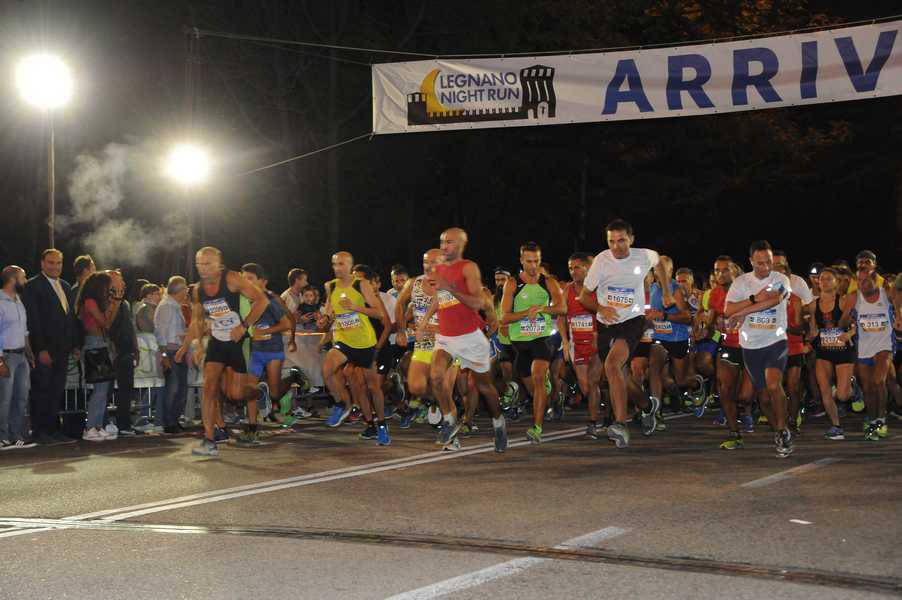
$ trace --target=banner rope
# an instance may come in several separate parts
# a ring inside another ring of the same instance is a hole
[[[289,158],[270,164],[240,173],[236,176],[241,177],[279,166],[323,152],[366,138],[372,138],[375,134],[371,131],[343,141]]]

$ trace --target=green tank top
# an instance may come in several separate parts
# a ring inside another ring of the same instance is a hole
[[[341,287],[336,279],[330,282],[332,286],[329,300],[335,315],[335,320],[332,326],[333,338],[334,342],[341,342],[352,348],[363,349],[375,346],[377,341],[375,331],[369,318],[365,314],[347,310],[340,303],[342,298],[347,297],[354,304],[358,306],[366,306],[366,301],[359,289],[357,280],[347,287]]]
[[[512,341],[529,341],[551,335],[553,316],[546,313],[539,313],[533,322],[525,317],[509,325],[509,336]],[[517,291],[513,303],[513,312],[521,312],[535,306],[549,306],[551,298],[546,286],[543,274],[535,284],[526,284],[518,281]]]

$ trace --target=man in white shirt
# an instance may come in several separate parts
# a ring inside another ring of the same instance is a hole
[[[729,319],[728,328],[739,327],[740,344],[746,369],[758,394],[760,406],[775,430],[775,446],[778,457],[788,457],[793,451],[791,434],[787,427],[788,408],[786,395],[783,386],[783,375],[786,368],[788,357],[787,326],[787,305],[792,288],[789,278],[773,269],[774,260],[772,248],[768,242],[761,240],[750,245],[750,261],[753,271],[742,275],[735,279],[727,294],[725,316]]]
[[[615,219],[606,228],[608,249],[598,254],[593,261],[586,276],[579,300],[587,309],[595,311],[598,322],[597,347],[609,384],[614,414],[614,422],[608,429],[608,437],[619,449],[629,445],[629,434],[627,423],[627,375],[623,372],[645,330],[645,305],[644,278],[649,270],[653,269],[663,291],[663,302],[666,307],[673,305],[669,276],[659,261],[659,254],[655,251],[642,248],[631,248],[634,238],[632,226],[622,219]],[[650,435],[656,428],[656,415],[661,401],[643,394],[636,397],[642,411],[643,433]]]

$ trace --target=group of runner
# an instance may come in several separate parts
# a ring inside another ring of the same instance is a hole
[[[338,428],[358,409],[366,426],[360,437],[391,444],[385,405],[385,390],[400,389],[394,413],[406,429],[428,402],[437,422],[437,443],[447,450],[460,449],[460,436],[476,429],[473,417],[482,400],[492,419],[495,452],[508,449],[506,414],[516,418],[523,399],[531,398],[532,425],[525,434],[530,441],[541,444],[545,416],[561,410],[564,369],[572,370],[575,396],[588,402],[586,437],[599,439],[602,429],[618,449],[629,446],[632,420],[646,437],[665,427],[660,418],[665,391],[672,411],[683,411],[689,403],[700,417],[711,400],[719,398],[721,413],[717,421],[729,430],[721,449],[743,448],[743,434],[754,430],[752,407],[756,405],[773,431],[776,456],[789,457],[800,423],[803,365],[809,369],[830,423],[826,439],[845,439],[840,410],[859,388],[866,408],[864,438],[877,441],[887,435],[887,400],[890,388],[897,392],[895,338],[902,294],[876,274],[876,255],[860,252],[851,282],[838,269],[814,265],[808,282],[790,271],[787,257],[763,240],[750,245],[748,274],[729,255],[715,258],[709,290],[698,291],[691,269],[674,269],[672,260],[651,249],[633,248],[633,227],[619,218],[605,228],[607,248],[596,256],[575,252],[567,262],[571,281],[561,284],[543,263],[540,245],[530,241],[519,247],[520,272],[495,269],[495,291],[484,286],[478,264],[463,257],[468,240],[466,231],[454,227],[441,233],[440,246],[423,252],[423,273],[413,279],[393,270],[391,293],[380,293],[376,274],[342,250],[331,257],[335,278],[326,283],[321,325],[329,345],[323,364],[323,378],[334,402],[326,424]],[[203,323],[209,323],[212,335],[205,357],[203,413],[205,437],[194,453],[214,456],[222,419],[218,407],[220,394],[248,402],[249,425],[242,441],[255,444],[257,402],[267,405],[280,382],[266,367],[279,353],[255,347],[294,328],[294,318],[275,297],[262,291],[260,277],[224,270],[219,250],[204,247],[196,255],[201,280],[195,288],[195,317],[177,360],[204,334]],[[241,341],[252,338],[249,375]]]

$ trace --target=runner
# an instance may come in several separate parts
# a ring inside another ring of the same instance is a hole
[[[754,393],[750,379],[744,367],[738,329],[728,328],[725,316],[726,298],[735,276],[735,264],[730,256],[722,255],[715,260],[714,271],[716,285],[711,291],[709,299],[711,312],[706,326],[708,331],[714,331],[720,340],[720,347],[717,353],[717,364],[716,369],[723,421],[729,428],[728,438],[720,445],[721,449],[731,450],[744,448],[738,415],[738,405],[747,405]],[[748,414],[745,431],[750,432],[753,426],[752,416]]]
[[[596,323],[594,313],[583,306],[579,301],[585,278],[592,261],[592,255],[582,252],[576,252],[568,260],[568,268],[572,281],[565,285],[563,295],[566,300],[567,313],[558,318],[558,327],[562,335],[565,361],[572,365],[581,392],[588,402],[588,420],[585,437],[598,440],[598,426],[601,391],[600,384],[603,371],[603,367],[596,348]]]
[[[215,423],[222,421],[220,409],[220,388],[225,368],[231,368],[236,375],[247,373],[247,366],[241,345],[242,340],[247,336],[249,328],[255,325],[267,307],[268,301],[263,291],[234,271],[230,271],[223,265],[221,251],[213,247],[203,247],[196,254],[196,267],[201,281],[194,286],[191,322],[184,340],[175,357],[176,362],[181,363],[192,341],[203,338],[205,320],[209,319],[212,324],[212,336],[206,349],[203,369],[204,385],[201,408],[204,428],[204,437],[199,446],[192,450],[193,455],[214,457],[218,455],[214,430]],[[247,402],[248,421],[247,434],[257,434],[257,408],[255,395],[251,395]],[[240,299],[242,295],[251,301],[251,308],[245,319],[240,318]]]
[[[281,372],[285,356],[285,346],[282,333],[294,330],[294,322],[280,298],[267,289],[268,278],[262,267],[255,263],[247,263],[242,268],[242,276],[259,288],[265,293],[269,302],[263,314],[251,331],[250,371],[260,382],[258,386],[265,399],[264,405],[272,407],[272,398],[280,399],[283,394]],[[245,445],[260,445],[255,431],[253,434],[238,438],[235,442]],[[268,411],[261,410],[264,418],[270,418],[275,412],[272,408]],[[293,345],[293,336],[288,345]]]
[[[689,363],[688,356],[689,352],[692,316],[683,290],[676,281],[671,281],[671,295],[675,304],[665,308],[663,300],[662,288],[656,283],[652,284],[650,291],[650,309],[645,314],[652,319],[654,324],[653,344],[650,349],[649,370],[649,380],[651,395],[659,404],[663,397],[663,379],[669,358],[676,388],[671,395],[671,411],[682,412],[684,400],[684,395],[689,388],[688,373]],[[673,272],[673,263],[669,256],[661,256],[660,261],[669,279]],[[649,435],[653,432],[642,432]]]
[[[520,247],[520,259],[522,270],[516,279],[512,278],[505,283],[502,301],[502,313],[501,324],[509,325],[509,335],[516,354],[515,369],[533,399],[533,426],[527,430],[528,440],[541,444],[544,418],[548,402],[545,381],[552,360],[557,350],[557,345],[553,340],[554,319],[557,315],[566,314],[560,287],[556,280],[540,273],[541,249],[535,242],[527,242]]]
[[[625,221],[618,219],[608,224],[605,231],[609,248],[596,256],[585,278],[579,301],[587,308],[596,312],[598,322],[597,347],[609,384],[615,422],[608,427],[607,435],[620,449],[629,445],[629,432],[627,426],[627,378],[624,369],[636,348],[646,326],[645,310],[642,296],[643,284],[646,273],[653,268],[663,291],[663,305],[668,308],[674,303],[671,293],[670,279],[660,262],[658,253],[649,249],[631,248],[634,239],[632,227]],[[643,432],[653,433],[657,424],[656,414],[660,407],[659,400],[641,395],[636,397],[642,410]],[[591,292],[596,292],[597,303]]]
[[[855,359],[855,349],[852,344],[855,334],[855,324],[851,322],[849,330],[845,330],[840,327],[842,313],[841,300],[836,292],[838,278],[836,272],[831,268],[822,266],[818,279],[818,286],[821,296],[817,299],[815,313],[814,342],[816,357],[816,376],[822,404],[831,422],[831,426],[825,434],[825,439],[836,440],[845,439],[837,408],[837,402],[847,402],[853,393],[851,384]],[[836,399],[834,399],[831,383],[835,376]]]
[[[754,271],[740,276],[732,284],[727,294],[725,314],[728,319],[727,328],[739,327],[739,338],[745,367],[758,394],[759,403],[769,422],[775,430],[775,445],[777,457],[787,458],[793,451],[792,435],[787,427],[787,400],[782,381],[788,357],[787,330],[787,304],[791,289],[789,278],[773,269],[773,252],[769,243],[762,240],[750,245],[750,261]]]
[[[414,341],[414,348],[407,374],[407,384],[411,394],[416,397],[425,398],[431,395],[429,375],[434,352],[435,334],[438,330],[438,317],[436,313],[425,326],[423,339],[419,339],[409,330],[408,305],[412,307],[413,324],[416,329],[429,311],[436,293],[435,280],[432,275],[434,269],[442,260],[442,251],[438,249],[430,249],[423,254],[423,275],[406,282],[399,296],[396,309],[396,320],[398,324],[397,345],[408,346],[409,338]],[[402,428],[408,428],[413,415],[402,415]]]
[[[500,402],[503,409],[507,410],[513,407],[518,403],[519,395],[519,385],[513,379],[513,373],[514,351],[510,341],[508,325],[501,325],[492,337],[492,342],[496,347],[493,363],[498,372],[495,377],[496,387],[501,395]],[[510,272],[500,267],[496,267],[494,271],[495,290],[493,294],[493,301],[496,318],[500,322],[502,313],[501,302],[503,297],[504,285],[511,276]]]
[[[803,336],[812,330],[810,319],[808,325],[804,321],[810,310],[814,308],[813,297],[805,281],[791,272],[785,252],[777,250],[774,254],[774,270],[783,274],[790,280],[792,291],[789,297],[787,307],[787,329],[788,357],[785,377],[788,394],[788,406],[790,427],[796,435],[800,435],[801,415],[801,373],[808,350]],[[806,300],[811,301],[807,305]]]
[[[377,338],[370,318],[377,318],[384,324],[390,322],[381,299],[372,285],[366,280],[355,278],[352,271],[354,257],[348,252],[342,251],[332,255],[332,266],[336,277],[325,284],[327,313],[332,320],[333,345],[326,355],[323,368],[323,372],[328,388],[337,402],[327,422],[330,427],[337,427],[350,415],[352,404],[351,396],[347,388],[347,375],[343,368],[348,365],[361,371],[365,389],[360,389],[360,385],[352,375],[351,382],[360,398],[365,417],[369,417],[367,428],[361,436],[365,439],[376,437],[379,445],[389,445],[391,441],[384,415],[384,399],[375,365]],[[375,408],[376,423],[372,421],[372,408],[367,397],[368,390]]]
[[[857,356],[867,413],[866,417],[865,440],[876,441],[889,435],[886,420],[887,398],[887,378],[895,349],[895,337],[893,329],[894,309],[884,288],[877,286],[877,272],[866,267],[859,268],[857,275],[857,291],[849,294],[843,299],[843,315],[840,321],[840,328],[849,327],[854,317],[858,336]]]
[[[444,264],[435,265],[433,272],[436,280],[437,296],[417,330],[417,338],[421,339],[425,334],[425,325],[437,310],[439,317],[439,332],[436,336],[434,352],[430,375],[434,393],[438,397],[443,414],[442,437],[445,448],[451,448],[461,427],[452,398],[452,386],[445,383],[445,373],[456,359],[462,368],[468,368],[473,372],[478,390],[484,397],[492,417],[496,452],[505,452],[508,446],[505,420],[500,410],[498,393],[491,380],[490,343],[481,330],[482,322],[477,312],[484,308],[486,302],[478,266],[473,262],[462,258],[468,240],[466,232],[459,228],[450,228],[441,234],[441,247],[444,257]]]

